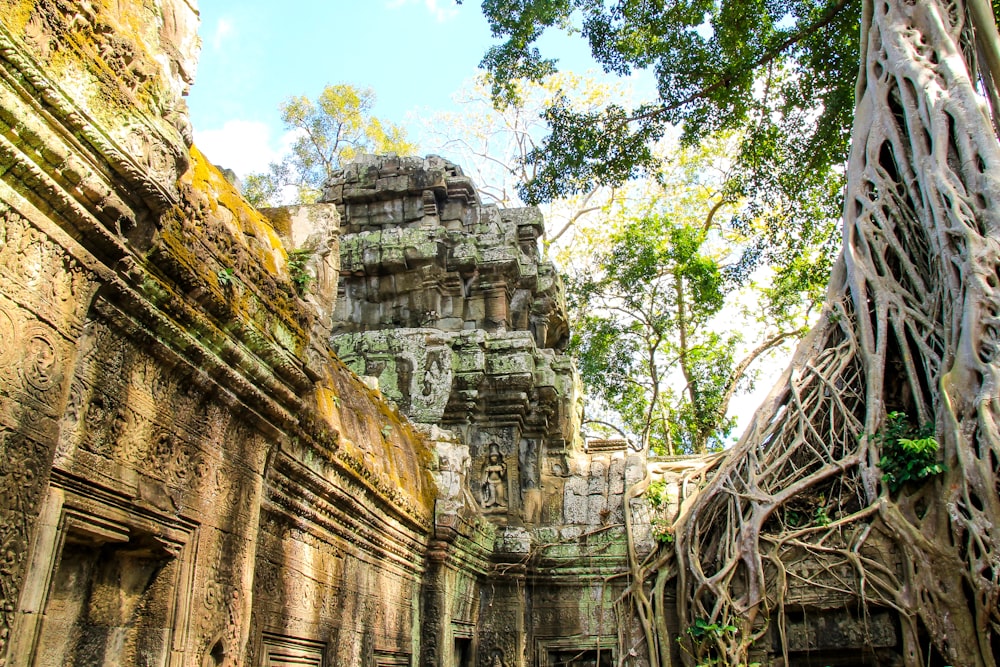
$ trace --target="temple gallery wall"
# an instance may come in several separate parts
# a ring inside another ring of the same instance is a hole
[[[192,143],[183,96],[192,81],[197,55],[197,9],[193,0],[126,1],[0,0],[0,665],[318,665],[491,667],[646,665],[643,637],[619,597],[629,578],[627,524],[636,557],[655,551],[647,504],[628,491],[649,475],[671,479],[668,462],[647,460],[616,441],[581,442],[578,380],[565,348],[568,329],[559,278],[537,251],[543,222],[537,210],[486,206],[460,167],[440,158],[364,157],[342,169],[316,205],[256,211]],[[887,614],[862,618],[820,587],[802,587],[787,623],[793,649],[836,664],[898,644],[898,626]],[[759,651],[764,664],[781,664],[765,641]]]

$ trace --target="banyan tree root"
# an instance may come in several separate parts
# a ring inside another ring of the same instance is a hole
[[[704,487],[683,506],[675,525],[673,550],[640,568],[634,586],[649,591],[648,609],[658,612],[666,602],[657,571],[676,576],[677,609],[682,625],[703,630],[682,635],[684,663],[747,664],[756,641],[775,631],[788,661],[784,613],[789,605],[804,605],[802,590],[830,596],[865,614],[887,609],[900,620],[902,663],[995,666],[1000,658],[1000,545],[998,345],[1000,341],[1000,153],[990,101],[999,99],[993,82],[1000,79],[1000,41],[986,0],[865,0],[857,106],[845,201],[843,253],[834,270],[822,319],[797,351],[791,365],[738,444],[714,466]],[[894,488],[882,481],[880,432],[890,412],[904,412],[914,425],[931,422],[946,472]]]

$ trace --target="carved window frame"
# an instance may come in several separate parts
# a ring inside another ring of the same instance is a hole
[[[173,601],[166,626],[169,633],[165,643],[164,667],[181,667],[188,663],[186,658],[198,533],[197,524],[172,516],[168,517],[136,507],[131,502],[114,494],[84,485],[72,489],[54,477],[40,511],[24,585],[20,596],[10,655],[35,656],[54,575],[60,564],[67,538],[72,535],[88,537],[104,543],[128,543],[133,535],[154,535],[160,544],[176,561],[177,568],[169,585],[173,592]]]
[[[610,654],[612,664],[617,664],[618,653],[615,639],[607,637],[583,637],[535,638],[536,659],[535,663],[537,667],[552,667],[549,659],[550,651],[566,652],[571,651],[595,651],[606,652]]]
[[[300,665],[304,667],[326,667],[325,654],[327,645],[322,642],[264,631],[261,640],[260,667],[286,667],[292,665]]]

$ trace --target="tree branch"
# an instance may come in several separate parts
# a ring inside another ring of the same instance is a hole
[[[803,30],[790,36],[774,50],[766,53],[753,62],[739,67],[740,71],[753,70],[768,64],[774,60],[790,47],[815,33],[833,21],[840,12],[854,0],[839,0],[815,23]],[[679,102],[668,105],[662,105],[644,113],[628,117],[627,121],[631,123],[653,118],[687,105],[696,100],[732,84],[733,74],[726,74],[719,80],[698,90]]]
[[[802,327],[792,331],[781,332],[764,341],[755,348],[733,368],[729,384],[719,404],[718,415],[725,415],[728,410],[728,406],[734,394],[738,381],[743,375],[752,363],[767,351],[776,347],[789,338],[800,337],[808,331],[808,327]]]

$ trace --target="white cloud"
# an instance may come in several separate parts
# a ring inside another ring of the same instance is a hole
[[[453,0],[387,0],[385,7],[389,9],[395,9],[407,5],[422,3],[425,7],[438,22],[443,22],[457,16],[458,10],[454,5]]]
[[[228,38],[235,34],[235,25],[231,18],[225,17],[221,17],[217,22],[210,36],[209,41],[214,50],[221,50]]]
[[[213,163],[233,170],[240,178],[244,178],[248,173],[266,171],[269,163],[277,161],[287,152],[294,138],[291,132],[275,137],[270,126],[260,121],[231,120],[225,122],[221,129],[195,130],[195,142],[201,150]]]

